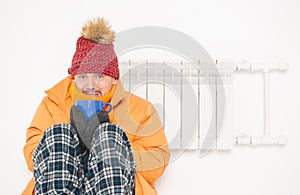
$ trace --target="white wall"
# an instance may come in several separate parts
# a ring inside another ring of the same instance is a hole
[[[300,159],[299,155],[300,141],[299,121],[300,95],[299,86],[300,60],[298,56],[300,51],[300,2],[296,0],[255,0],[199,1],[159,0],[145,1],[101,1],[57,0],[48,1],[34,0],[21,1],[13,0],[2,0],[0,4],[1,38],[0,46],[1,72],[0,95],[1,115],[0,120],[1,128],[0,145],[1,151],[0,172],[0,194],[20,194],[32,174],[26,170],[22,149],[25,142],[25,133],[37,106],[44,95],[43,90],[48,89],[66,75],[75,49],[75,42],[85,21],[96,16],[103,16],[109,20],[113,28],[117,32],[135,27],[152,25],[172,28],[187,34],[204,46],[213,58],[224,59],[245,59],[263,61],[285,61],[291,65],[287,73],[276,73],[271,76],[271,128],[274,135],[284,134],[290,139],[286,147],[238,147],[230,152],[213,152],[202,158],[197,158],[197,153],[187,152],[169,166],[165,174],[157,182],[158,194],[203,194],[207,195],[228,194],[258,195],[269,194],[276,195],[289,194],[293,195],[300,194]],[[263,117],[261,75],[235,75],[235,130],[248,130],[253,135],[261,133]]]

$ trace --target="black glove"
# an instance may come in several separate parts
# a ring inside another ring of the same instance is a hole
[[[80,109],[80,108],[75,105],[74,104],[71,108],[70,115],[71,124],[74,129],[75,129],[79,136],[79,140],[81,148],[85,151],[87,147],[89,150],[92,140],[93,136],[95,132],[95,131],[99,125],[106,122],[110,122],[110,120],[107,112],[105,111],[101,111],[96,114],[92,116],[90,120],[87,120],[86,118]]]

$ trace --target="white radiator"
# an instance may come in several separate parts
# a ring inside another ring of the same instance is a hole
[[[193,64],[188,62],[164,61],[148,61],[126,61],[120,62],[121,76],[125,89],[152,102],[158,111],[171,149],[176,150],[194,149],[201,150],[208,150],[212,149],[223,150],[232,150],[235,144],[252,144],[248,140],[255,139],[245,135],[239,136],[234,136],[233,100],[233,78],[234,72],[260,70],[264,71],[266,76],[267,68],[262,66],[255,66],[251,64],[243,62],[238,63],[230,62],[211,64]],[[265,132],[269,131],[268,126],[268,107],[265,106],[266,125]],[[282,144],[284,142],[280,137],[280,143],[275,141],[271,142],[269,139],[270,144]],[[273,69],[286,70],[288,67],[273,67]],[[265,105],[267,104],[268,94],[265,93]],[[267,138],[268,134],[266,133],[260,141]]]

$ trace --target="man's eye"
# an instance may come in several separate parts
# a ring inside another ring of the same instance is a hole
[[[100,74],[99,73],[98,78],[103,78],[103,76],[104,75]]]
[[[80,75],[79,78],[81,79],[85,79],[87,77],[83,75]]]

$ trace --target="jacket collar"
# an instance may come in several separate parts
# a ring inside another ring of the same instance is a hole
[[[113,107],[117,105],[121,102],[125,95],[125,92],[122,82],[119,80],[118,79],[115,91],[111,99],[111,103]]]
[[[48,90],[45,91],[45,92],[51,100],[52,100],[57,103],[62,102],[60,101],[64,101],[69,98],[70,98],[69,92],[69,88],[72,82],[73,78],[72,76],[69,76],[65,78]]]

